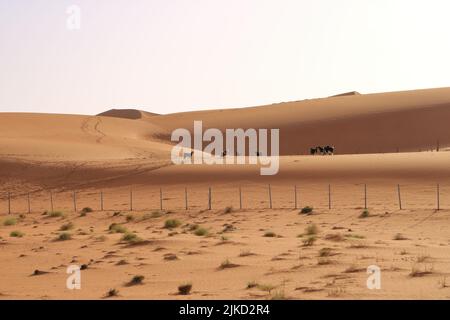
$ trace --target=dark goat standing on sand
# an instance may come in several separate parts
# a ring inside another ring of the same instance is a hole
[[[314,148],[310,148],[310,154],[313,155],[319,154],[326,155],[333,155],[335,150],[335,148],[331,146],[326,146],[324,147],[318,146]]]

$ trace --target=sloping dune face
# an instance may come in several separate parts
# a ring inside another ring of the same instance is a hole
[[[10,157],[41,160],[79,160],[83,161],[133,158],[168,154],[169,146],[163,143],[151,139],[160,129],[149,123],[138,121],[105,117],[80,116],[75,115],[2,113],[0,120],[0,157]]]
[[[307,154],[312,146],[330,145],[335,147],[338,154],[383,153],[421,151],[436,149],[438,145],[442,148],[450,146],[450,132],[447,127],[450,116],[450,88],[435,89],[376,94],[342,96],[285,103],[249,108],[193,112],[156,116],[146,120],[169,131],[177,128],[185,128],[192,131],[194,120],[203,120],[203,128],[218,128],[223,131],[227,128],[241,128],[245,129],[276,128],[280,129],[280,155]],[[164,139],[171,139],[168,135]]]

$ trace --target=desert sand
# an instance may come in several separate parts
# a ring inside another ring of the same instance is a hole
[[[0,299],[6,299],[401,299],[448,299],[450,295],[450,258],[448,254],[450,243],[450,134],[447,123],[450,113],[450,88],[376,94],[346,94],[328,98],[281,103],[266,106],[160,115],[137,110],[111,110],[97,116],[13,113],[0,113]],[[205,128],[280,128],[280,172],[274,176],[261,176],[257,165],[173,165],[170,159],[172,129],[181,128],[192,129],[193,120],[202,120]],[[371,264],[381,267],[381,290],[369,290],[366,285],[367,269]],[[81,290],[66,289],[68,265],[81,265]],[[309,147],[328,144],[336,146],[336,154],[332,156],[309,156]],[[192,283],[190,295],[178,294],[178,285]],[[168,219],[179,221],[171,229],[164,225]],[[314,208],[311,214],[299,213],[306,205]],[[142,283],[129,283],[134,276],[143,276]],[[210,211],[208,199],[209,187],[212,195]],[[81,214],[86,206],[94,211]],[[272,197],[272,209],[269,198],[269,184]],[[107,295],[112,288],[118,293]],[[367,213],[361,216],[367,204]]]

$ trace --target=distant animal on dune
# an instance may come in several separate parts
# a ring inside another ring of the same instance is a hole
[[[311,148],[310,149],[310,154],[313,155],[319,154],[326,155],[333,155],[335,151],[335,148],[332,146],[328,146],[329,145],[322,147],[323,146],[319,146]]]

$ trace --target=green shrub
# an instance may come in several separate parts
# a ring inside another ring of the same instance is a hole
[[[137,243],[141,241],[143,241],[134,233],[125,233],[121,239],[122,241],[132,243]]]
[[[165,221],[164,227],[168,229],[171,229],[179,227],[182,223],[179,220],[175,219],[169,219]]]
[[[208,234],[208,230],[202,227],[200,227],[198,228],[194,231],[194,234],[197,236],[204,236]]]
[[[364,210],[363,210],[359,216],[359,218],[363,219],[364,218],[368,218],[370,216],[370,212],[366,209]]]
[[[164,214],[164,212],[160,211],[156,210],[158,211],[155,211],[151,212],[150,216],[152,217],[150,218],[158,218],[163,216]]]
[[[61,211],[51,211],[47,213],[48,216],[54,218],[59,217],[63,217],[66,215]]]
[[[6,226],[11,226],[16,224],[17,223],[17,219],[15,218],[8,218],[4,220],[3,225]]]
[[[332,249],[330,248],[323,248],[319,250],[319,256],[322,257],[327,257],[331,256],[332,252]]]
[[[313,212],[313,207],[307,206],[303,208],[302,208],[300,212],[302,214],[309,214]]]
[[[128,232],[126,228],[123,226],[119,224],[114,223],[109,226],[109,231],[112,233],[126,233]]]
[[[13,231],[10,233],[10,237],[15,237],[20,238],[24,236],[24,233],[20,231]]]

